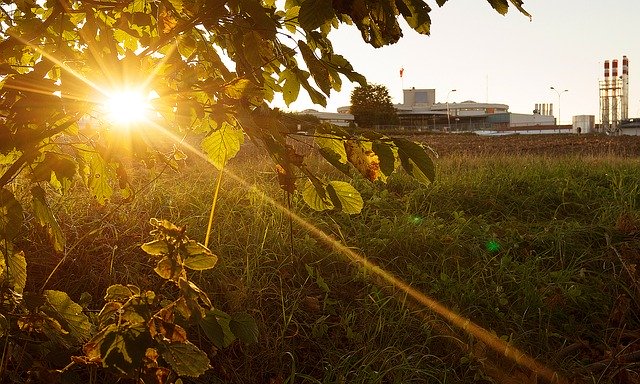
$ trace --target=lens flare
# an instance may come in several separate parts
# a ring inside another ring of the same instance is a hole
[[[495,240],[489,240],[485,245],[486,250],[492,253],[495,253],[499,251],[501,247],[499,243]]]

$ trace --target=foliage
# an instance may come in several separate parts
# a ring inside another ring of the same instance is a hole
[[[375,127],[381,125],[396,125],[399,121],[388,90],[386,86],[377,84],[367,84],[354,88],[351,94],[351,113],[354,115],[355,121],[360,127]]]
[[[69,193],[79,181],[99,204],[133,199],[134,195],[128,162],[129,155],[151,167],[155,162],[173,168],[186,157],[178,148],[163,151],[149,146],[143,128],[156,135],[198,136],[211,163],[221,169],[239,152],[245,136],[266,149],[278,166],[280,183],[287,192],[294,192],[297,171],[310,181],[323,208],[358,212],[362,207],[356,191],[338,181],[324,181],[310,172],[303,156],[287,143],[288,132],[267,104],[280,92],[288,105],[296,99],[302,87],[316,104],[324,105],[332,90],[340,90],[343,79],[364,84],[366,80],[354,70],[346,58],[334,52],[328,33],[342,24],[356,24],[366,42],[376,47],[396,42],[402,35],[397,19],[402,18],[418,33],[429,33],[429,7],[421,0],[367,2],[363,1],[289,0],[283,3],[270,0],[235,0],[223,2],[196,2],[179,0],[0,1],[0,239],[4,261],[2,328],[31,332],[69,346],[88,338],[87,321],[63,291],[24,292],[27,266],[25,254],[15,247],[23,226],[35,223],[44,228],[55,249],[62,254],[68,247],[50,201]],[[230,330],[247,341],[256,335],[243,328],[248,319],[227,317],[214,309],[205,294],[186,279],[186,269],[210,269],[215,261],[201,246],[190,242],[176,227],[161,221],[155,222],[158,239],[144,250],[160,257],[155,272],[175,286],[181,298],[164,306],[154,294],[134,286],[115,286],[110,289],[97,328],[79,361],[112,368],[128,376],[133,371],[165,372],[157,360],[162,357],[178,374],[197,375],[207,368],[202,352],[188,341],[178,320],[201,321],[201,327],[216,323],[220,326],[208,331],[221,347],[229,344]],[[422,183],[434,179],[430,151],[421,145],[380,136],[362,138],[327,125],[319,142],[326,160],[346,171],[349,162],[369,180],[384,180],[399,164]],[[106,120],[105,99],[125,88],[133,88],[150,97],[156,115],[123,131]],[[507,0],[488,0],[498,12],[506,12]],[[32,214],[33,221],[24,222],[25,213]],[[522,11],[520,0],[509,1]]]
[[[41,294],[23,293],[26,277],[26,261],[22,252],[15,253],[5,252],[2,280],[2,307],[0,313],[0,333],[7,338],[5,342],[16,348],[21,339],[31,337],[35,347],[22,352],[22,361],[15,354],[4,357],[24,370],[32,370],[28,362],[43,359],[38,354],[56,348],[64,350],[69,355],[82,346],[83,355],[71,356],[71,363],[62,369],[41,367],[33,372],[39,380],[50,382],[55,379],[70,380],[72,369],[75,365],[102,366],[123,377],[142,377],[144,382],[165,383],[171,375],[198,377],[211,367],[208,355],[188,339],[187,330],[197,325],[217,349],[227,347],[237,338],[249,344],[258,340],[255,320],[246,313],[227,314],[213,306],[207,294],[188,278],[187,270],[202,271],[214,268],[218,258],[206,248],[185,235],[185,230],[165,220],[151,219],[155,240],[142,245],[142,251],[157,259],[155,273],[174,287],[174,292],[160,295],[150,290],[144,290],[132,284],[116,284],[109,287],[104,298],[106,303],[96,316],[87,317],[83,307],[73,302],[64,291],[45,290]]]

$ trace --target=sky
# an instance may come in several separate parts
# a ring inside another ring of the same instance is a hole
[[[364,75],[370,83],[383,84],[388,88],[394,103],[402,103],[402,88],[431,88],[436,90],[436,102],[460,102],[468,100],[507,104],[511,113],[532,113],[536,103],[553,103],[556,118],[560,101],[560,123],[570,123],[573,115],[596,115],[596,121],[600,122],[598,81],[604,78],[603,61],[617,59],[621,75],[623,54],[629,58],[629,117],[640,117],[640,29],[638,22],[640,15],[640,0],[525,0],[524,7],[532,16],[531,20],[512,6],[506,16],[498,15],[485,0],[450,0],[441,8],[432,0],[426,0],[431,8],[431,36],[419,35],[403,23],[404,37],[396,44],[376,49],[363,42],[357,29],[351,26],[342,26],[330,35],[335,51],[348,59],[357,71]],[[333,112],[339,107],[349,105],[350,93],[356,85],[344,80],[341,92],[331,94],[326,108],[312,103],[302,91],[299,99],[288,107],[278,100],[274,105],[292,111],[301,111],[308,108]],[[559,98],[552,86],[561,91],[567,89]],[[400,68],[404,68],[403,78],[399,74]]]

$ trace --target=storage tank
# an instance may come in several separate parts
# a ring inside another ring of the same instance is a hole
[[[595,129],[595,115],[577,115],[573,117],[572,133],[580,134],[581,133],[593,133]]]

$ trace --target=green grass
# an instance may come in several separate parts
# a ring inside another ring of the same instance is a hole
[[[292,209],[324,231],[424,293],[471,320],[564,375],[597,382],[615,382],[625,376],[637,381],[638,363],[612,359],[639,350],[640,278],[634,268],[640,260],[640,161],[614,157],[494,157],[450,156],[438,160],[438,181],[424,188],[403,174],[392,177],[386,186],[355,180],[366,204],[360,215],[312,212],[297,195],[292,198]],[[254,345],[235,344],[212,355],[214,369],[195,383],[425,383],[490,382],[502,373],[518,377],[511,363],[493,355],[478,341],[411,301],[403,294],[324,245],[295,224],[291,240],[287,215],[270,205],[264,194],[287,205],[268,158],[250,153],[233,160],[229,169],[246,183],[224,176],[209,247],[221,258],[214,271],[195,275],[195,281],[209,292],[215,304],[228,312],[247,311],[259,322],[260,342]],[[137,247],[149,238],[148,218],[159,217],[187,227],[190,237],[204,241],[217,170],[194,159],[190,166],[178,173],[155,174],[140,170],[138,197],[123,206],[99,207],[88,198],[59,201],[57,214],[68,237],[69,251],[46,287],[66,290],[76,300],[82,292],[91,292],[97,309],[105,288],[114,283],[131,283],[159,290],[151,262]],[[28,256],[30,286],[39,288],[63,256],[52,253],[44,237],[34,232],[21,244]],[[326,170],[312,157],[314,169]],[[202,339],[194,330],[193,341]]]

